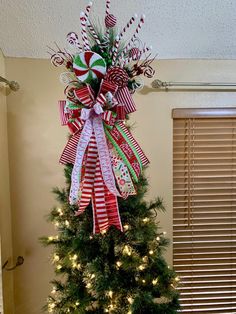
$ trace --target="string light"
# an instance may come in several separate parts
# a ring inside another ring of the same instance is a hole
[[[154,279],[153,278],[152,283],[154,286],[157,285],[158,281],[157,277],[156,279]]]
[[[145,278],[144,280],[143,278],[142,283],[145,284],[146,282]]]
[[[93,236],[90,235],[89,238],[91,241],[93,238]]]
[[[150,221],[151,220],[147,217],[146,216],[143,220],[144,223],[146,223]]]
[[[95,278],[95,274],[92,274],[91,277],[91,279],[94,279]]]
[[[108,293],[108,294],[111,299],[113,295],[113,291],[110,290]]]
[[[101,234],[105,235],[107,231],[108,230],[103,230],[102,229]]]
[[[53,294],[55,294],[57,291],[55,287],[54,286],[51,292]]]
[[[56,269],[57,267],[57,270],[60,270],[62,267],[62,265],[57,265]]]
[[[52,303],[48,304],[48,312],[52,313],[54,309],[56,306],[56,304],[55,303]]]
[[[60,225],[58,221],[57,221],[54,223],[55,227],[59,227]]]
[[[74,304],[77,306],[81,305],[80,304],[78,301]]]
[[[69,221],[67,219],[65,222],[66,227],[69,227],[70,225]]]
[[[89,281],[89,284],[88,282],[86,286],[88,289],[91,288],[92,285]]]
[[[59,255],[55,254],[53,256],[53,260],[54,262],[58,262],[60,259]]]
[[[132,312],[130,310],[126,313],[128,314],[132,314]]]
[[[148,258],[149,257],[145,256],[142,258],[143,262],[147,263],[148,262]]]
[[[71,259],[75,261],[75,259],[76,261],[78,257],[75,253],[72,258],[71,256]]]
[[[175,278],[176,283],[177,282],[181,281],[180,280],[180,279],[177,275]]]
[[[127,256],[131,256],[132,252],[131,248],[128,246],[126,244],[123,250],[123,253],[129,255]]]
[[[134,300],[133,299],[132,297],[128,297],[128,299],[127,299],[130,304],[132,304]]]
[[[61,217],[63,214],[63,212],[61,208],[58,208],[57,211]]]
[[[129,228],[129,225],[124,225],[123,227],[126,232]]]
[[[105,312],[109,312],[109,309],[105,309]]]
[[[150,255],[153,255],[154,253],[153,249],[152,251],[151,249],[149,252]]]
[[[139,268],[140,271],[141,269],[141,271],[145,269],[145,265],[141,265],[137,268]]]
[[[160,236],[156,237],[156,239],[159,243],[160,240],[160,237],[158,237]]]
[[[53,241],[54,239],[54,237],[53,236],[49,236],[48,239],[49,241]]]
[[[122,263],[119,261],[117,261],[116,264],[118,268],[121,267]]]

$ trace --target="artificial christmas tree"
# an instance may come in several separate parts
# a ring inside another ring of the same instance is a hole
[[[58,49],[52,53],[52,61],[54,65],[63,65],[68,69],[60,77],[65,86],[66,101],[59,101],[62,125],[67,125],[72,133],[59,161],[65,165],[66,188],[54,190],[60,205],[52,209],[48,219],[55,224],[59,235],[41,238],[44,245],[54,245],[52,257],[56,273],[63,276],[52,282],[53,287],[45,308],[47,312],[60,314],[69,313],[121,313],[176,313],[178,309],[178,294],[175,290],[178,280],[173,271],[169,268],[162,255],[164,249],[168,243],[155,220],[158,210],[164,210],[161,199],[149,203],[143,200],[149,184],[142,173],[142,168],[148,164],[147,158],[125,124],[128,114],[136,110],[131,94],[142,86],[140,73],[152,78],[154,72],[150,65],[152,60],[146,53],[151,49],[145,45],[141,46],[137,36],[144,22],[144,16],[141,17],[134,34],[126,45],[121,44],[122,39],[137,17],[133,16],[120,33],[115,31],[116,19],[110,12],[110,1],[107,0],[105,22],[106,29],[104,34],[98,31],[88,18],[92,2],[80,16],[83,46],[79,42],[77,34],[69,33],[67,38],[71,51]]]

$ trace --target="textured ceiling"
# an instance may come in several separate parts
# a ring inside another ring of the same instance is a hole
[[[176,58],[201,58],[224,59],[236,59],[236,0],[116,0],[112,0],[111,12],[117,16],[119,28],[123,26],[133,13],[146,14],[146,20],[140,38],[148,44],[152,44],[154,53],[157,53],[159,59]],[[73,31],[79,32],[79,12],[85,8],[88,1],[84,0],[0,0],[0,47],[6,56],[43,58],[47,56],[47,45],[53,45],[54,40],[61,46],[65,46],[65,37],[68,32]],[[93,16],[103,21],[105,6],[105,0],[94,0]]]

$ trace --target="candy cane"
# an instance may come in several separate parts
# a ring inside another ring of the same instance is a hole
[[[107,16],[110,12],[110,4],[111,0],[107,0],[106,3],[106,13],[105,11],[106,15]]]
[[[82,47],[79,42],[78,35],[76,33],[72,32],[71,32],[69,33],[68,33],[67,37],[67,41],[70,46],[74,47],[79,50],[80,53],[83,50]]]
[[[91,21],[87,21],[87,27],[88,27],[91,34],[95,41],[99,46],[101,49],[102,51],[101,42],[102,41],[100,41],[98,36],[93,26],[90,22]]]
[[[140,19],[140,21],[136,29],[134,34],[126,46],[123,51],[122,56],[124,56],[131,47],[137,37],[138,34],[141,29],[143,24],[144,24],[145,16],[146,15],[142,15]]]
[[[113,52],[112,50],[113,54],[112,61],[112,66],[114,66],[114,64],[115,64],[118,52],[119,42],[120,42],[119,39],[119,35],[117,35],[115,39],[115,42],[113,48]]]
[[[119,39],[121,39],[124,35],[125,33],[133,23],[137,17],[137,14],[135,14],[135,15],[131,17],[131,18],[120,33],[119,35]]]
[[[88,19],[91,8],[93,4],[91,1],[90,1],[86,7],[85,12],[85,16],[87,21]]]
[[[90,50],[89,43],[86,30],[86,16],[84,12],[81,12],[80,15],[81,31],[82,38],[84,46],[84,50],[86,51]]]

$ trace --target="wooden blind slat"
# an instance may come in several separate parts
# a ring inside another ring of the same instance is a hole
[[[180,291],[181,313],[236,313],[236,307],[236,108],[209,109],[185,110],[177,109],[173,111],[173,218],[173,261],[175,269],[181,280],[178,290]]]

